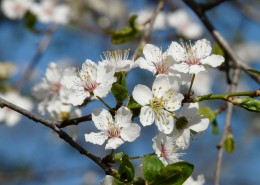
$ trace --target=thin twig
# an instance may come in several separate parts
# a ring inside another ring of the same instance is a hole
[[[214,0],[214,1],[207,3],[200,4],[201,8],[202,6],[203,11],[207,11],[212,9],[218,6],[223,3],[229,1],[233,1],[231,0]]]
[[[24,74],[18,82],[16,86],[16,90],[21,90],[26,82],[30,79],[31,75],[32,75],[35,68],[38,64],[44,53],[49,45],[50,41],[51,41],[52,37],[53,34],[56,29],[56,25],[54,25],[47,30],[46,29],[45,34],[39,43],[38,48],[31,61],[24,73]]]
[[[86,156],[96,163],[98,165],[104,170],[106,174],[112,174],[112,172],[110,166],[102,162],[100,157],[97,157],[86,150],[76,142],[65,132],[56,126],[57,122],[55,122],[45,119],[40,116],[36,114],[26,110],[9,102],[5,100],[0,97],[0,107],[2,108],[7,107],[15,111],[20,113],[30,119],[34,121],[42,124],[48,127],[54,131],[59,135],[59,137],[65,141],[74,148],[80,153]]]
[[[61,121],[56,124],[59,128],[62,128],[73,125],[77,125],[82,122],[87,121],[91,121],[92,119],[92,118],[91,114],[88,115],[80,117],[67,120]]]
[[[224,148],[223,147],[225,140],[231,129],[231,121],[233,109],[233,104],[229,103],[227,105],[227,111],[225,123],[221,139],[217,147],[218,149],[218,155],[216,165],[215,178],[214,185],[219,185],[221,170],[223,155]],[[238,84],[241,70],[238,67],[236,70],[235,68],[232,78],[232,83],[230,87],[230,93],[235,92]]]
[[[209,32],[214,38],[224,51],[228,58],[234,63],[235,67],[239,67],[253,79],[257,82],[260,83],[260,76],[249,72],[249,71],[247,70],[251,68],[243,62],[233,51],[230,46],[224,38],[215,28],[209,20],[203,9],[199,4],[192,0],[183,0],[186,5],[190,7],[197,15]]]
[[[132,57],[133,60],[136,60],[140,54],[140,51],[144,46],[146,44],[149,37],[153,29],[154,23],[157,16],[163,7],[166,0],[159,0],[159,2],[151,17],[149,25],[149,27],[145,30],[141,39]]]

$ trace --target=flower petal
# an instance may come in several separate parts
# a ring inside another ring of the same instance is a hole
[[[191,65],[189,69],[189,73],[192,74],[196,74],[202,71],[205,71],[205,69],[203,65]]]
[[[183,62],[179,64],[174,64],[171,68],[171,69],[184,73],[188,73],[189,71],[189,65],[187,63]]]
[[[207,57],[206,58],[201,60],[202,65],[203,64],[207,64],[213,67],[217,67],[221,65],[224,61],[225,60],[224,57],[223,57],[219,55],[213,55],[215,54],[211,55]]]
[[[129,127],[125,128],[124,127],[121,131],[121,134],[120,135],[123,140],[130,142],[134,141],[134,140],[140,136],[141,127],[137,124],[131,124]]]
[[[152,88],[153,94],[155,97],[160,98],[166,94],[170,88],[170,83],[169,79],[166,75],[160,74],[161,75],[157,75],[155,80],[154,81]]]
[[[110,138],[107,143],[105,147],[105,149],[115,149],[122,145],[124,142],[121,138],[116,138],[118,137],[114,138]]]
[[[164,110],[162,110],[162,114],[161,112],[160,117],[156,117],[155,122],[159,130],[160,131],[164,133],[165,134],[170,134],[173,130],[174,124],[174,120],[172,116],[171,117],[170,113]]]
[[[170,110],[168,111],[173,111],[178,110],[181,106],[182,101],[184,98],[184,96],[182,94],[178,93],[174,93],[171,95],[172,94],[168,95],[172,97],[168,97],[167,100],[168,100],[165,104],[165,109]]]
[[[89,75],[92,80],[96,80],[97,76],[97,64],[92,61],[88,59],[82,64],[82,70],[81,68],[80,75],[81,79],[85,79],[85,76],[86,74]]]
[[[195,41],[197,42],[193,45],[192,50],[195,51],[196,55],[199,59],[202,59],[210,55],[212,49],[211,46],[210,42],[206,39],[202,39],[197,41]]]
[[[184,103],[181,109],[180,114],[182,116],[189,118],[193,116],[198,112],[199,108],[199,104],[197,103]]]
[[[149,60],[146,60],[142,57],[141,57],[137,59],[136,62],[137,63],[138,63],[140,68],[143,69],[145,69],[153,73],[154,75],[156,72],[156,68],[154,64],[154,63]]]
[[[190,131],[189,129],[185,129],[182,134],[181,137],[180,135],[176,141],[177,146],[181,148],[182,149],[187,149],[189,147],[190,137]]]
[[[146,44],[144,48],[143,49],[143,53],[146,59],[149,60],[151,61],[149,62],[154,62],[158,61],[159,58],[160,60],[162,53],[162,52],[157,46],[150,44]]]
[[[192,125],[188,128],[195,131],[196,132],[201,132],[207,129],[209,124],[209,119],[205,117],[200,115],[198,115],[194,116],[191,120],[188,121],[190,122],[189,125]]]
[[[116,78],[115,77],[111,77],[110,79],[111,81],[99,84],[93,92],[95,96],[99,96],[101,98],[106,96],[110,91],[112,87],[112,85],[116,80]]]
[[[167,50],[169,55],[173,57],[173,59],[177,61],[178,62],[186,61],[187,52],[186,49],[176,42],[172,42],[171,45],[170,45],[168,50]]]
[[[146,86],[144,85],[140,85],[140,84],[136,86],[135,87],[132,93],[133,97],[134,100],[138,103],[143,106],[149,104],[151,99],[152,99],[153,95],[151,90]]]
[[[147,126],[152,124],[154,122],[155,118],[155,114],[151,107],[147,106],[145,106],[141,108],[140,117],[140,121],[143,126]]]
[[[121,107],[116,111],[115,118],[115,123],[121,127],[129,127],[129,126],[131,123],[132,114],[130,110],[127,108],[123,106]]]
[[[110,112],[105,109],[95,109],[93,113],[92,114],[92,119],[94,123],[97,128],[97,129],[102,130],[106,130],[108,129],[108,125],[109,123],[113,123],[113,119],[110,113]]]
[[[96,133],[92,132],[90,134],[86,134],[84,135],[85,137],[85,141],[87,142],[91,142],[91,143],[100,145],[104,144],[104,143],[108,138],[108,136],[103,132]]]
[[[98,83],[102,83],[110,81],[113,77],[115,73],[115,67],[109,64],[104,62],[100,62],[98,65],[97,70],[97,81]]]

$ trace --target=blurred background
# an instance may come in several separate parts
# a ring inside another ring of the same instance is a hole
[[[134,52],[139,42],[143,31],[147,25],[158,0],[72,0],[58,1],[51,5],[44,7],[55,12],[49,17],[43,14],[44,1],[37,1],[39,6],[34,8],[31,13],[23,13],[21,6],[11,13],[15,8],[2,0],[0,16],[0,77],[1,87],[0,93],[4,93],[8,89],[18,89],[23,96],[30,97],[33,104],[32,112],[37,112],[37,101],[32,97],[31,90],[33,86],[41,81],[50,62],[54,62],[63,67],[72,66],[79,68],[86,59],[90,59],[96,62],[100,61],[104,51],[116,49],[130,49],[130,58]],[[7,185],[96,185],[105,176],[104,172],[89,159],[80,154],[47,128],[26,118],[21,117],[20,123],[10,126],[3,119],[0,125],[0,184]],[[231,45],[236,54],[252,68],[260,70],[260,2],[256,0],[239,1],[228,1],[206,13],[215,26]],[[232,130],[235,141],[235,150],[232,154],[224,153],[221,181],[222,185],[255,185],[260,184],[259,174],[260,170],[260,115],[235,106],[232,119]],[[156,19],[153,31],[148,41],[165,50],[172,41],[189,40],[193,41],[203,38],[207,38],[215,48],[214,41],[196,16],[181,0],[167,0],[163,9]],[[204,174],[206,179],[206,185],[213,184],[217,153],[216,147],[221,136],[225,118],[225,111],[217,116],[219,134],[213,134],[211,125],[203,135],[198,135],[191,142],[182,159],[195,164],[193,175]],[[224,69],[216,70],[209,69],[209,71],[198,75],[195,80],[194,89],[195,94],[200,95],[211,93],[228,93],[227,76]],[[134,143],[127,143],[117,149],[118,152],[123,151],[132,156],[153,152],[152,145],[152,139],[158,131],[154,125],[149,127],[142,127],[141,136]],[[102,157],[110,151],[105,151],[103,147],[84,142],[84,133],[96,131],[91,122],[82,122],[76,129],[71,127],[64,129],[69,133],[77,137],[77,142],[89,151]],[[154,78],[150,72],[136,68],[127,75],[127,85],[131,93],[135,85],[140,84],[151,86]],[[259,85],[242,72],[237,91],[243,91],[259,89]],[[91,102],[88,106],[82,109],[82,114],[87,115],[96,107],[104,106],[99,103]],[[224,102],[220,101],[202,102],[214,110],[220,107]],[[134,15],[138,15],[135,24],[138,30],[133,30],[130,19]],[[115,104],[114,98],[110,95],[104,99],[111,105]],[[30,4],[31,0],[16,0],[23,5]],[[34,68],[29,77],[25,75],[29,66]],[[199,1],[202,2],[211,2],[211,0]],[[15,0],[5,0],[10,2]]]

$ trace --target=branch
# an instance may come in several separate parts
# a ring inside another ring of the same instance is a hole
[[[73,125],[77,125],[82,122],[87,121],[91,121],[92,119],[92,118],[91,114],[88,115],[80,117],[67,120],[61,121],[60,121],[56,124],[59,128],[63,128],[67,126]]]
[[[159,2],[151,17],[149,25],[149,27],[145,30],[141,39],[132,57],[133,60],[135,60],[139,57],[140,53],[140,50],[143,48],[147,41],[153,29],[154,23],[157,16],[163,7],[166,0],[159,0]]]
[[[200,4],[198,3],[202,8],[204,12],[212,9],[216,7],[225,2],[230,1],[234,1],[232,0],[217,0],[207,3],[205,3],[201,4],[203,3]]]
[[[86,150],[72,139],[68,134],[59,128],[58,127],[56,124],[58,124],[57,122],[53,122],[49,120],[47,120],[36,114],[28,111],[9,102],[5,100],[0,97],[0,107],[2,108],[6,107],[11,109],[15,111],[20,113],[30,119],[36,122],[40,123],[56,132],[59,136],[59,137],[65,141],[83,155],[87,156],[89,158],[102,168],[105,172],[107,174],[112,174],[112,171],[109,165],[103,163],[101,159],[102,158],[97,157]]]
[[[224,51],[227,57],[234,63],[235,67],[239,67],[240,68],[247,74],[257,82],[260,83],[260,76],[255,74],[250,73],[247,69],[251,68],[243,62],[233,51],[230,46],[224,38],[215,28],[209,20],[203,8],[199,4],[194,1],[190,0],[183,0],[186,5],[190,7],[197,15],[209,32],[214,38]]]
[[[24,83],[26,83],[30,78],[33,73],[34,70],[49,45],[50,42],[54,31],[56,30],[56,25],[54,25],[48,30],[46,30],[46,32],[39,44],[38,43],[38,48],[31,61],[24,73],[24,74],[20,80],[20,82],[19,80],[16,86],[16,89],[19,90],[23,87]]]
[[[225,140],[227,136],[231,131],[231,121],[233,109],[233,104],[229,103],[227,105],[227,111],[225,123],[221,139],[217,147],[218,149],[218,154],[216,167],[215,176],[215,180],[214,184],[217,185],[219,185],[220,176],[221,172],[222,161],[223,157],[223,147]],[[230,92],[232,95],[232,92],[236,91],[237,85],[238,84],[241,70],[237,68],[238,69],[235,69],[233,74],[232,81],[230,88]],[[259,95],[259,90],[258,93]]]

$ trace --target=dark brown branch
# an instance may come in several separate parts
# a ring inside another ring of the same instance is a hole
[[[183,0],[186,5],[190,7],[197,15],[209,32],[214,38],[224,51],[226,55],[231,61],[235,66],[240,68],[252,78],[257,82],[260,83],[260,76],[255,74],[253,74],[247,71],[250,67],[243,62],[233,51],[227,42],[224,38],[215,28],[209,20],[203,9],[199,4],[192,0]]]
[[[54,122],[43,118],[40,116],[34,113],[28,111],[9,102],[5,100],[0,97],[0,107],[2,108],[6,107],[11,109],[15,111],[20,113],[30,119],[34,121],[42,124],[48,127],[54,131],[59,135],[59,137],[65,141],[74,148],[80,153],[86,156],[96,163],[98,165],[104,170],[106,174],[113,174],[109,165],[103,163],[100,157],[97,157],[86,150],[72,139],[68,134],[59,128],[58,127],[56,124],[58,124],[58,123],[54,121]]]
[[[60,121],[56,124],[59,128],[63,128],[71,125],[77,125],[82,122],[87,121],[91,121],[92,119],[92,118],[91,114],[88,115],[80,117],[67,120],[61,121]]]
[[[212,9],[216,7],[225,2],[230,1],[234,1],[232,0],[214,0],[214,1],[207,3],[199,4],[202,8],[204,12]]]
[[[166,0],[159,0],[159,2],[151,17],[149,21],[149,27],[145,30],[141,39],[132,57],[133,60],[135,60],[139,57],[140,53],[140,50],[143,48],[147,41],[153,29],[154,23],[157,16],[163,7]]]

